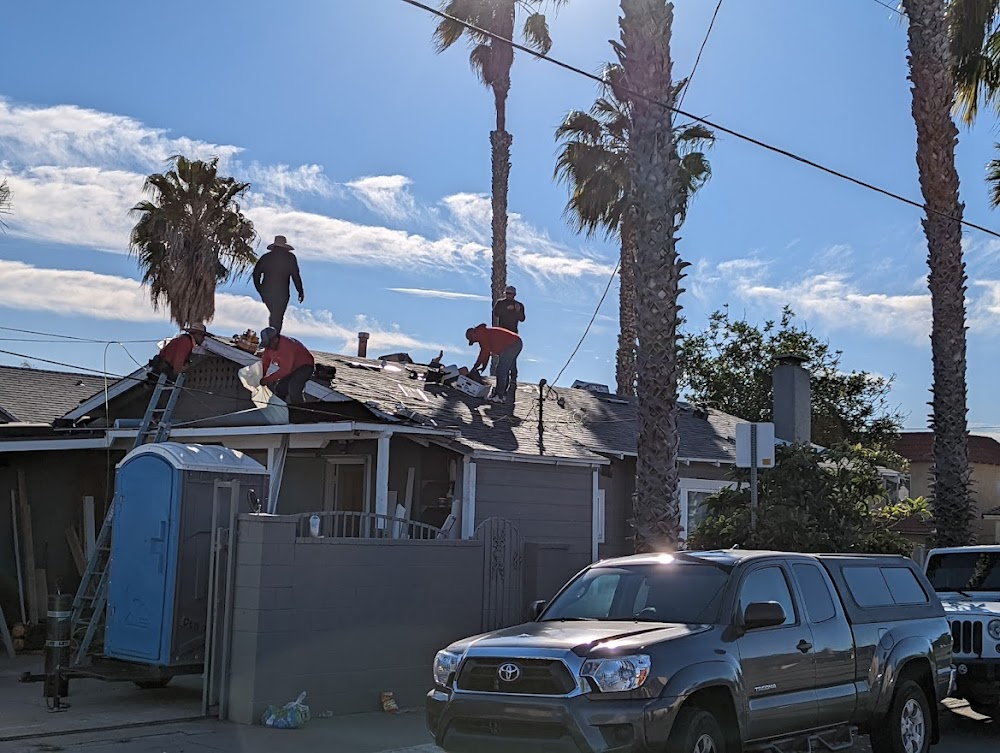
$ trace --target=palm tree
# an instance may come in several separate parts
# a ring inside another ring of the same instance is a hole
[[[11,203],[11,192],[8,184],[6,180],[0,181],[0,215],[9,214]],[[3,221],[2,216],[0,216],[0,229],[5,229],[6,225]]]
[[[678,462],[678,358],[677,327],[680,311],[678,300],[685,265],[676,252],[676,225],[683,197],[671,106],[674,101],[670,47],[673,7],[664,0],[621,0],[621,44],[614,45],[623,69],[631,117],[628,156],[631,191],[628,212],[635,238],[636,303],[638,331],[637,382],[639,430],[634,515],[637,551],[675,547],[680,529]]]
[[[506,131],[506,103],[510,88],[514,49],[510,44],[466,26],[464,22],[503,39],[513,39],[517,10],[528,14],[523,25],[523,37],[527,45],[543,54],[547,53],[552,45],[547,19],[539,10],[543,5],[560,6],[569,0],[443,0],[442,11],[452,18],[442,19],[433,33],[438,53],[448,49],[463,37],[467,37],[471,45],[470,64],[482,83],[493,91],[496,111],[496,129],[490,133],[492,156],[492,266],[491,285],[493,302],[503,297],[507,276],[506,250],[507,246],[507,202],[512,136]]]
[[[569,184],[571,193],[566,212],[577,229],[591,237],[601,231],[608,237],[617,237],[620,243],[619,334],[616,356],[617,394],[627,396],[635,395],[635,345],[637,340],[635,301],[635,239],[628,208],[630,185],[628,144],[631,116],[626,94],[623,90],[623,72],[620,64],[608,64],[603,71],[603,94],[588,112],[572,111],[557,129],[556,136],[562,143],[555,171],[556,177]],[[676,222],[678,227],[683,223],[691,196],[711,178],[711,166],[702,150],[714,144],[714,134],[703,126],[695,124],[679,129],[676,134],[682,191]],[[675,94],[684,85],[683,81],[674,86]]]
[[[167,304],[172,320],[182,327],[211,321],[215,312],[215,293],[218,285],[248,273],[253,267],[257,259],[251,244],[257,237],[252,222],[242,214],[238,200],[251,184],[237,182],[234,178],[218,176],[218,158],[207,161],[191,161],[181,155],[170,158],[174,169],[150,175],[145,181],[144,190],[152,198],[138,203],[129,213],[139,218],[131,233],[130,251],[137,259],[154,308]]]
[[[929,283],[932,307],[932,330],[931,337],[933,373],[931,426],[934,430],[932,496],[939,545],[963,545],[972,542],[972,502],[969,489],[966,365],[966,274],[962,251],[961,222],[964,207],[959,200],[959,179],[954,158],[958,132],[951,115],[955,102],[955,82],[953,60],[947,36],[946,0],[902,0],[908,20],[910,79],[912,83],[912,110],[917,132],[917,167],[926,210],[923,226],[928,243]]]

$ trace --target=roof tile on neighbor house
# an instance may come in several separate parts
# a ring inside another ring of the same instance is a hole
[[[906,458],[912,463],[933,463],[932,449],[933,445],[933,434],[929,432],[908,432],[902,434],[896,444],[896,452]],[[969,439],[969,459],[971,463],[979,464],[1000,465],[1000,443],[991,437],[971,435]]]
[[[91,375],[69,372],[50,371],[24,367],[0,366],[0,423],[32,423],[49,424],[73,409],[82,401],[94,395],[104,387],[104,378]]]

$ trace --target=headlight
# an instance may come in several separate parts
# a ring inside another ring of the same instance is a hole
[[[649,675],[650,667],[650,658],[646,655],[635,655],[615,658],[589,660],[585,662],[581,671],[581,675],[592,680],[601,692],[610,692],[635,690],[643,685]]]
[[[435,657],[433,667],[433,674],[435,683],[440,686],[445,687],[449,687],[449,680],[452,674],[457,670],[462,658],[460,654],[448,651],[439,651]]]
[[[990,621],[987,627],[990,637],[994,640],[1000,641],[1000,620],[995,619],[995,620]]]

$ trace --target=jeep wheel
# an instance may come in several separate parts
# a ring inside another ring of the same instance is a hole
[[[870,734],[871,746],[874,753],[928,753],[930,746],[932,727],[931,711],[924,692],[920,685],[911,680],[905,680],[900,683],[893,697],[887,717],[878,724],[879,730]]]
[[[692,708],[682,708],[676,719],[668,742],[667,753],[726,753],[725,737],[717,720],[710,712],[693,706]]]

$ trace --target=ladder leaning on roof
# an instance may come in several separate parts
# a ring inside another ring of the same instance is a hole
[[[72,659],[72,665],[77,666],[83,662],[104,619],[109,579],[114,508],[117,500],[117,493],[108,509],[73,602],[72,619],[72,638],[79,641]],[[168,439],[171,427],[171,418],[185,380],[185,373],[180,373],[171,385],[166,374],[160,374],[136,436],[132,450],[148,443],[159,443]],[[159,406],[165,393],[168,399],[164,407]]]

